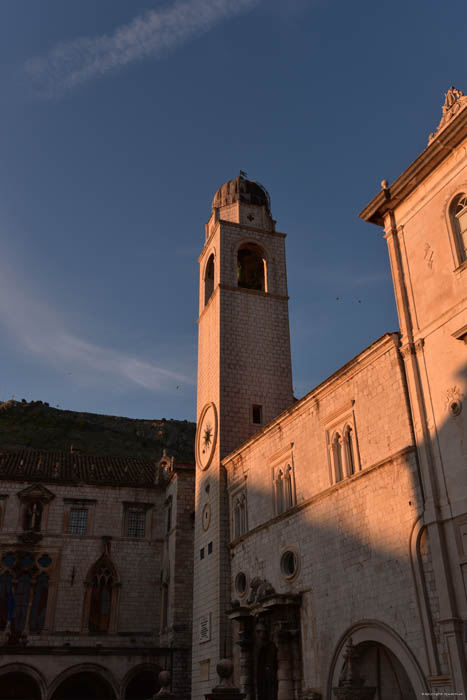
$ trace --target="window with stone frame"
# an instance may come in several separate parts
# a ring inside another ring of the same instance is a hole
[[[31,552],[24,550],[12,550],[3,552],[0,556],[0,631],[7,630],[11,640],[18,642],[28,634],[39,634],[45,629],[49,595],[50,581],[53,576],[55,555],[44,553]]]
[[[290,509],[296,504],[295,487],[293,469],[292,465],[287,463],[287,464],[278,466],[275,470],[273,481],[274,489],[275,513],[277,515],[282,513]]]
[[[467,261],[467,193],[461,193],[455,197],[450,206],[450,219],[454,242],[455,253],[457,260],[457,264],[460,265]]]
[[[127,537],[144,538],[148,536],[148,526],[147,515],[148,511],[152,506],[152,504],[144,503],[124,502],[123,505],[124,509],[123,526],[123,536]]]
[[[119,583],[116,569],[107,552],[105,552],[89,571],[85,581],[84,624],[85,630],[92,634],[105,634],[115,630],[116,626]]]
[[[356,474],[361,469],[355,423],[354,401],[351,400],[327,416],[325,423],[329,470],[329,477],[331,485],[337,483]]]
[[[278,515],[287,511],[297,504],[293,453],[293,443],[290,443],[287,447],[271,458],[272,477],[273,487],[273,507],[274,515]]]
[[[247,506],[246,491],[244,487],[234,493],[231,497],[231,508],[232,530],[232,538],[236,539],[246,534],[248,530],[247,519]]]
[[[94,516],[96,501],[89,499],[64,499],[64,523],[63,530],[66,535],[83,536],[92,534]]]
[[[88,513],[87,508],[79,507],[75,508],[71,507],[68,524],[68,534],[82,535],[86,534],[87,529]]]

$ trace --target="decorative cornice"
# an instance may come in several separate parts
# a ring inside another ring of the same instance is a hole
[[[219,284],[220,289],[230,291],[242,293],[250,294],[262,297],[269,298],[277,300],[288,301],[289,297],[287,296],[275,294],[270,293],[259,290],[249,289],[242,287],[224,284]]]
[[[385,215],[397,207],[417,188],[424,179],[440,165],[443,161],[467,136],[467,99],[458,90],[459,95],[455,97],[448,90],[443,113],[442,126],[427,147],[409,167],[389,186],[385,180],[382,184],[382,189],[360,213],[359,217],[368,222],[383,227]]]

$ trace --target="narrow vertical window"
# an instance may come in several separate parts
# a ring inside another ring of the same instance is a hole
[[[293,492],[292,475],[292,470],[289,464],[286,469],[284,481],[284,495],[285,509],[291,508],[294,504]]]
[[[276,508],[278,515],[284,511],[284,478],[283,471],[280,469],[277,476],[276,483]]]
[[[168,612],[169,592],[167,583],[163,583],[162,586],[161,596],[162,594],[161,603],[161,626],[163,630],[167,628],[168,622]]]
[[[29,603],[31,588],[31,575],[25,571],[18,577],[14,593],[14,603],[15,625],[16,631],[22,633],[25,629],[27,618]]]
[[[355,462],[353,444],[353,434],[352,430],[350,426],[347,426],[345,433],[345,448],[347,467],[347,475],[350,476],[355,474]]]
[[[46,573],[42,572],[37,578],[36,581],[30,617],[29,628],[31,633],[40,633],[44,626],[46,610],[47,606],[48,588],[49,579]]]
[[[206,268],[204,284],[205,297],[204,302],[206,305],[214,290],[214,254],[210,254]]]
[[[9,616],[9,611],[11,607],[12,591],[13,580],[10,572],[6,570],[0,577],[0,630],[5,630]]]
[[[252,422],[255,424],[262,424],[262,407],[261,405],[253,404],[252,409]]]
[[[343,479],[342,456],[342,439],[340,434],[336,432],[333,442],[333,451],[334,467],[335,481],[338,482]]]
[[[111,623],[111,618],[116,617],[116,612],[118,597],[118,582],[116,570],[107,553],[104,553],[89,572],[86,582],[88,589],[87,598],[85,604],[88,618],[88,629],[91,634],[104,634],[108,632],[111,627],[115,626],[115,621]]]
[[[108,631],[110,620],[111,604],[113,584],[114,583],[112,574],[106,566],[101,566],[96,572],[92,581],[91,604],[90,608],[89,631],[96,633],[105,633]]]
[[[467,194],[462,194],[457,197],[451,206],[451,220],[454,231],[455,245],[456,245],[459,262],[460,265],[467,260]]]
[[[172,527],[172,506],[170,503],[167,509],[167,511],[166,532],[169,533]]]
[[[236,498],[234,504],[234,539],[238,538],[240,535],[241,530],[240,521],[240,503],[238,498]]]

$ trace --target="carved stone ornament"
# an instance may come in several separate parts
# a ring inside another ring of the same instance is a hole
[[[275,594],[275,589],[266,579],[262,579],[258,577],[252,579],[250,586],[250,593],[246,602],[250,605],[252,605],[259,602],[268,596]]]
[[[467,96],[461,91],[452,86],[451,86],[445,95],[445,102],[442,108],[442,117],[436,131],[429,136],[429,143],[431,143],[456,115],[457,113],[467,105]]]
[[[461,413],[463,404],[463,400],[464,396],[458,386],[453,386],[448,388],[446,394],[446,405],[449,412],[452,416],[457,416]]]
[[[411,355],[415,354],[414,346],[413,343],[407,343],[407,344],[401,347],[400,350],[402,357],[405,359]]]
[[[424,253],[424,259],[425,263],[429,269],[433,269],[433,260],[434,252],[432,248],[428,242],[426,244],[425,242]]]

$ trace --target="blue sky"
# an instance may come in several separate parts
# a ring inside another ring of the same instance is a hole
[[[198,258],[214,191],[241,168],[268,188],[279,230],[286,232],[295,395],[301,396],[385,332],[398,328],[385,242],[379,229],[359,221],[357,214],[377,192],[382,179],[394,180],[426,146],[428,135],[438,124],[445,92],[451,84],[467,92],[464,30],[467,14],[465,1],[408,0],[388,2],[333,0],[98,0],[3,0],[0,4],[0,69],[3,127],[0,133],[0,399],[40,399],[62,408],[147,418],[195,418]]]

